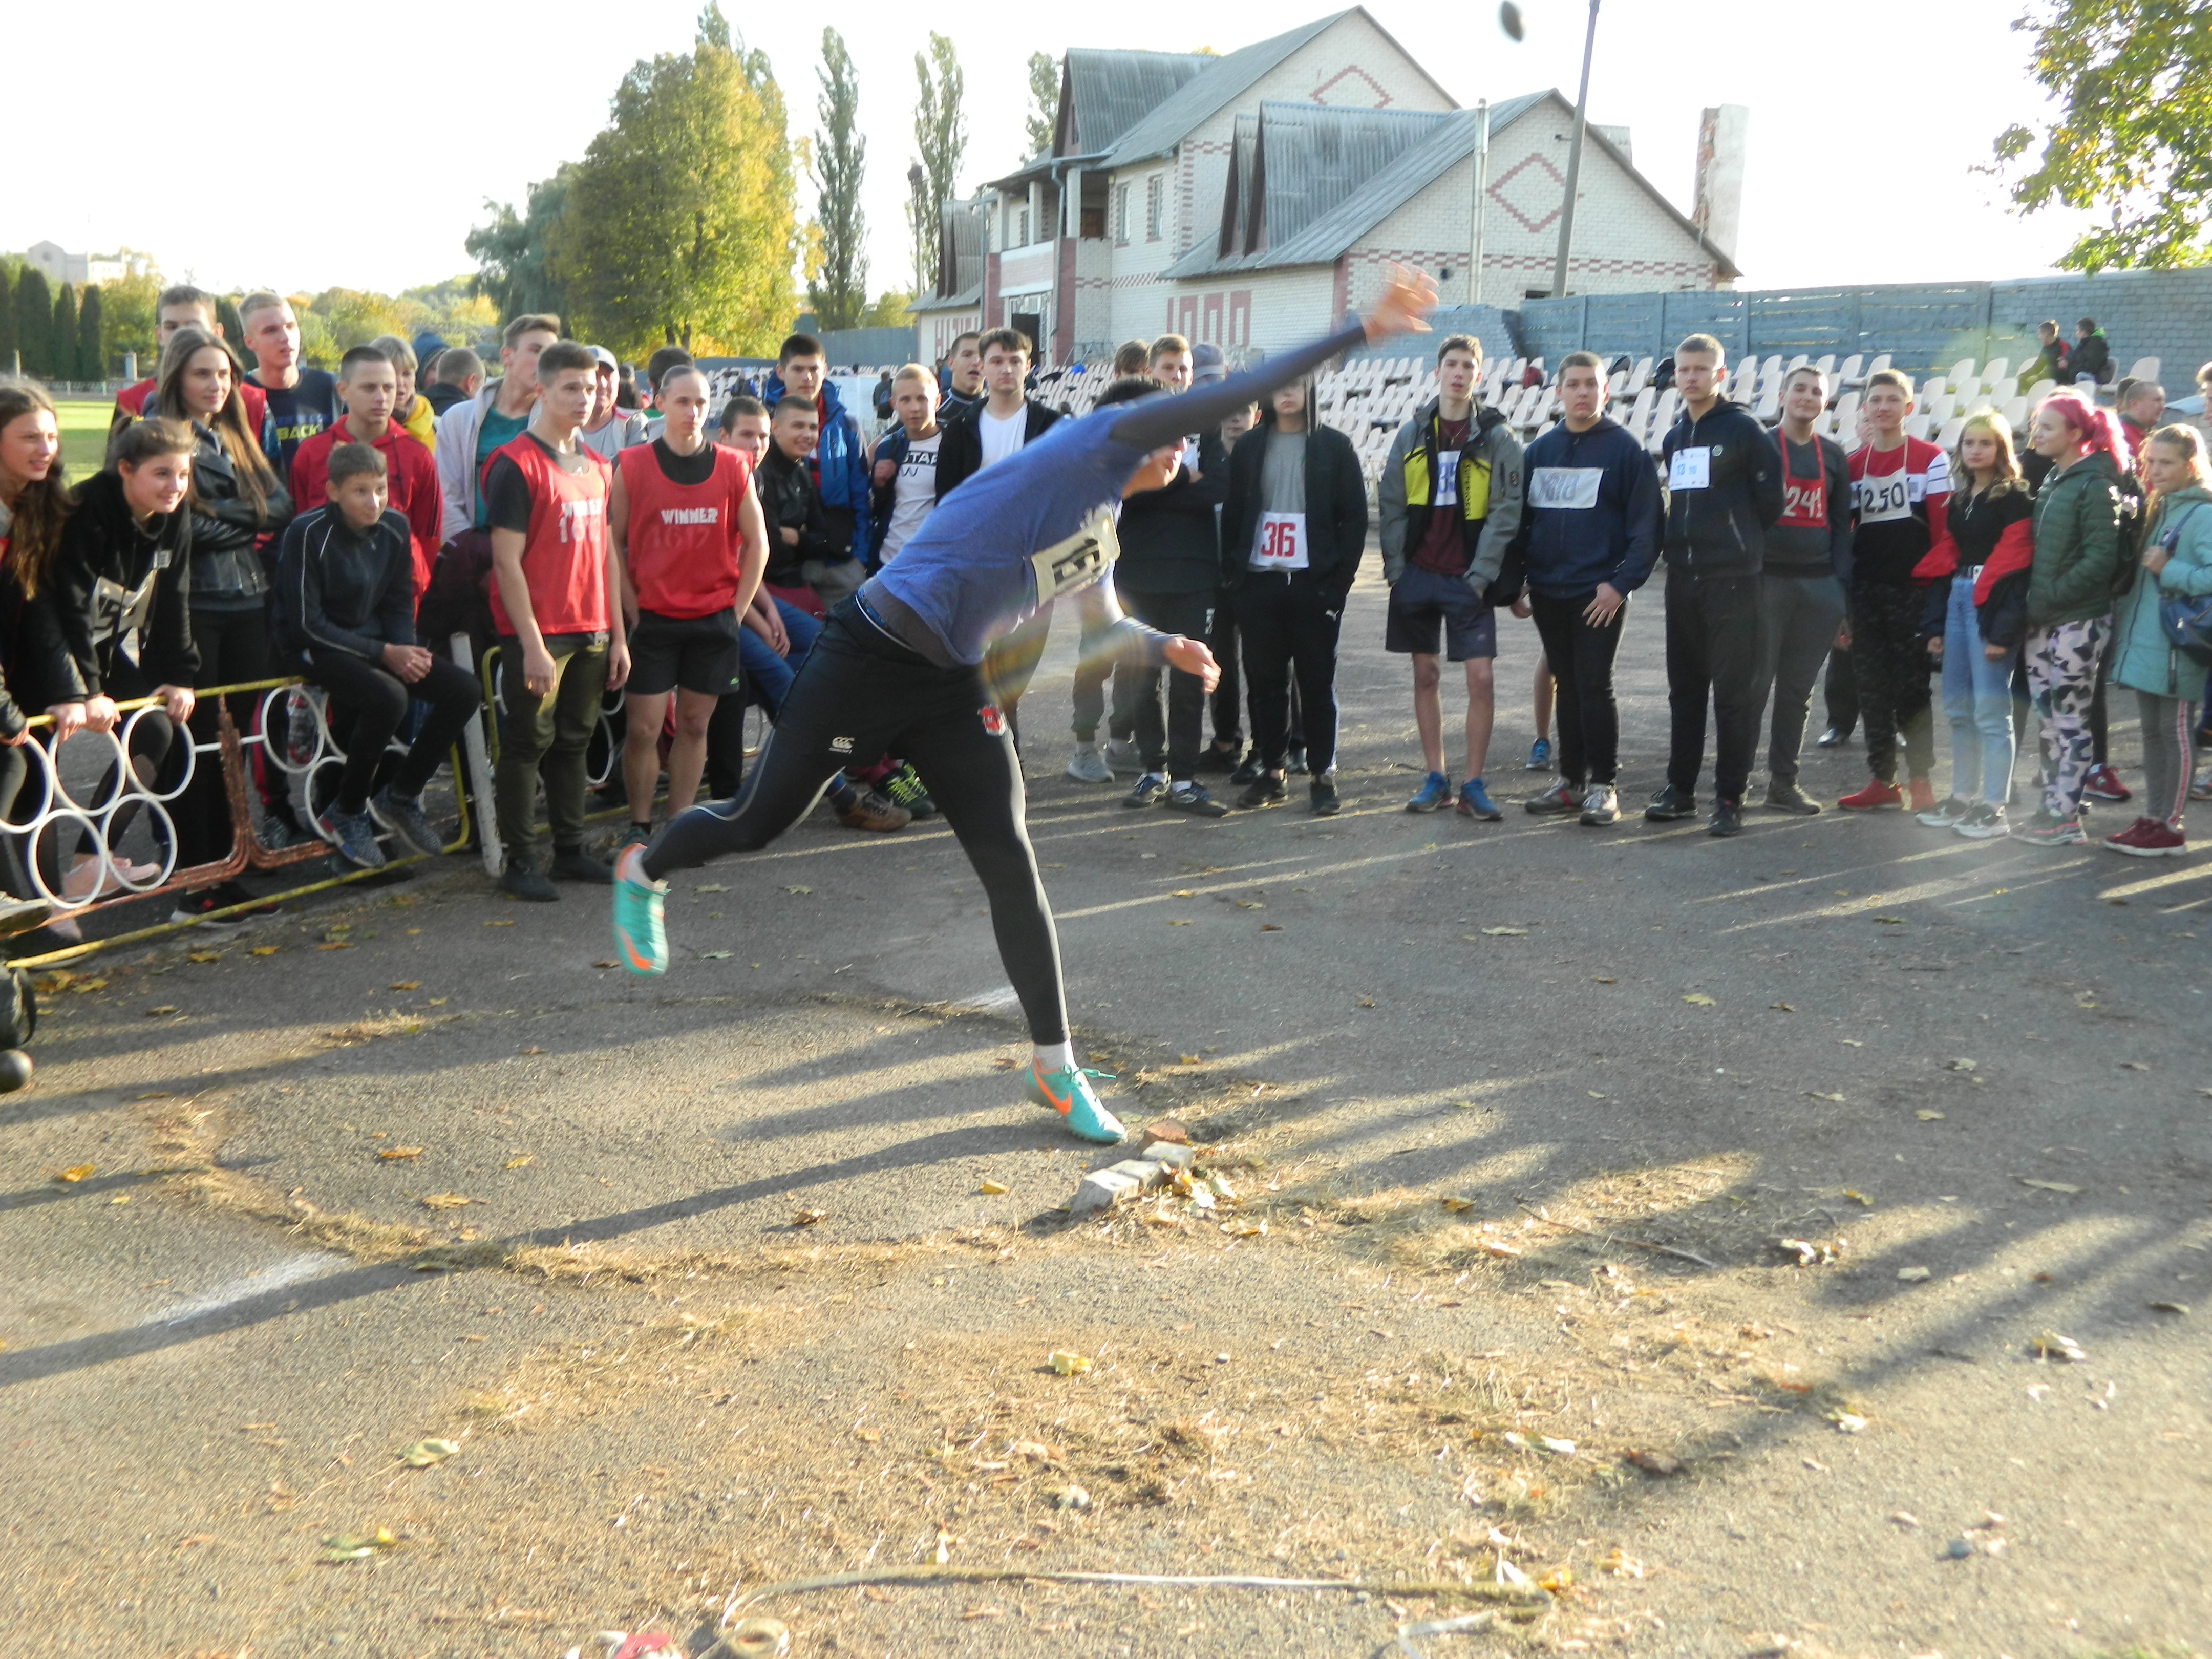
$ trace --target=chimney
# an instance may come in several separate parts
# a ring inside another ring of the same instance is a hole
[[[1738,242],[1747,139],[1748,108],[1740,105],[1723,105],[1702,111],[1697,159],[1693,222],[1715,244],[1733,259]]]

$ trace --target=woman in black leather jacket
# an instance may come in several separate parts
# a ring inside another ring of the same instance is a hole
[[[294,514],[294,502],[262,452],[260,433],[252,430],[238,387],[237,364],[228,346],[216,337],[190,328],[179,331],[163,353],[157,394],[160,413],[190,426],[196,440],[189,507],[191,526],[191,634],[199,656],[199,685],[235,684],[268,678],[276,670],[268,616],[274,540]],[[212,751],[201,754],[190,789],[176,805],[179,869],[220,860],[230,852],[234,835],[221,769]],[[189,896],[179,915],[246,901],[251,895],[228,884]],[[216,705],[203,702],[191,720],[193,738],[203,746],[216,742],[219,728]],[[241,738],[250,735],[258,693],[239,693],[225,700]],[[260,550],[265,544],[273,550],[266,562]]]

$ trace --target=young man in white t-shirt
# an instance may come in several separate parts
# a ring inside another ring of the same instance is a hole
[[[872,478],[874,497],[871,515],[876,539],[868,561],[872,573],[893,556],[936,504],[938,462],[944,434],[937,418],[938,389],[933,374],[920,363],[908,363],[893,378],[891,404],[898,425],[878,442],[874,452]]]

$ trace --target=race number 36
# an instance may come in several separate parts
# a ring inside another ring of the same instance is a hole
[[[1254,559],[1266,568],[1297,569],[1310,567],[1306,543],[1306,515],[1301,513],[1264,513],[1255,536]]]

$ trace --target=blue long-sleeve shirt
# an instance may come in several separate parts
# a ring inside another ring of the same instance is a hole
[[[1118,552],[1114,515],[1124,488],[1151,452],[1210,427],[1365,337],[1356,321],[1338,333],[1230,379],[1174,396],[1158,395],[1058,422],[1036,441],[973,476],[945,497],[891,561],[861,589],[863,602],[915,617],[932,638],[911,642],[933,660],[969,665],[980,663],[988,645],[1054,598],[1089,586],[1110,587],[1110,569]]]
[[[1589,430],[1575,434],[1563,422],[1528,447],[1524,458],[1524,505],[1520,533],[1523,564],[1531,590],[1552,599],[1591,594],[1601,582],[1625,596],[1645,583],[1656,564],[1661,547],[1661,502],[1656,471],[1641,445],[1618,422],[1602,416]]]

